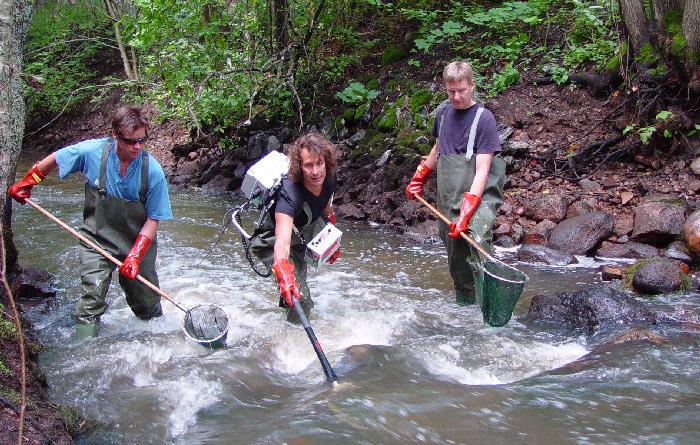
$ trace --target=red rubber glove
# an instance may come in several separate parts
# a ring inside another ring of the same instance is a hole
[[[466,232],[467,227],[473,214],[479,205],[481,200],[479,196],[466,192],[463,195],[463,199],[461,205],[460,214],[455,223],[450,224],[450,231],[448,235],[451,238],[456,239],[460,237],[460,232]]]
[[[327,264],[334,264],[340,255],[340,248],[339,248],[326,260]],[[336,225],[336,216],[334,212],[333,212],[328,215],[328,220],[331,224]]]
[[[285,302],[289,307],[293,307],[293,302],[292,298],[301,299],[299,287],[295,280],[294,275],[293,266],[288,259],[280,259],[275,261],[272,267],[273,272],[280,290],[280,293]]]
[[[39,170],[38,163],[35,163],[21,180],[10,186],[7,191],[7,194],[21,204],[26,204],[25,198],[26,199],[31,197],[31,188],[41,182],[46,176],[44,173]]]
[[[429,168],[425,161],[421,160],[421,161],[405,190],[406,195],[408,199],[414,199],[416,195],[420,195],[421,193],[422,187],[427,181],[433,170]]]
[[[139,234],[136,239],[131,249],[119,269],[120,274],[132,280],[139,274],[139,265],[150,245],[152,240],[144,235]]]

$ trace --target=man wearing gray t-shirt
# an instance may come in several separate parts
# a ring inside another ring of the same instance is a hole
[[[475,101],[472,95],[475,87],[472,70],[468,63],[456,60],[445,67],[443,76],[448,98],[437,110],[432,131],[437,140],[428,157],[421,161],[415,173],[406,188],[406,195],[410,200],[421,194],[422,187],[433,171],[437,170],[437,202],[439,211],[453,221],[449,226],[443,222],[439,223],[440,234],[446,246],[450,272],[454,283],[457,304],[472,304],[483,297],[483,279],[478,252],[461,238],[460,232],[466,233],[488,251],[492,237],[492,228],[502,201],[502,193],[505,177],[505,163],[496,153],[500,151],[500,146],[495,118],[492,113]]]

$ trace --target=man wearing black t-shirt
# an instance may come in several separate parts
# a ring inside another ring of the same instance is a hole
[[[489,251],[492,237],[492,227],[497,215],[497,210],[502,202],[502,193],[505,177],[505,162],[498,156],[494,156],[500,149],[496,120],[491,112],[475,101],[472,96],[475,86],[472,70],[468,62],[454,61],[444,68],[443,77],[448,97],[437,109],[431,134],[437,137],[437,142],[426,159],[422,160],[406,188],[406,196],[414,200],[433,171],[437,169],[437,199],[438,209],[453,221],[450,225],[440,222],[440,234],[447,248],[449,269],[454,283],[457,304],[471,304],[481,300],[483,293],[483,276],[479,264],[480,258],[477,251],[460,238],[461,231],[467,234]]]
[[[332,206],[332,198],[336,183],[335,169],[337,164],[337,153],[334,145],[318,133],[311,132],[294,140],[289,149],[290,166],[288,175],[283,180],[276,204],[266,225],[251,244],[251,249],[265,264],[272,264],[272,269],[280,291],[280,307],[287,307],[287,321],[299,322],[293,307],[292,297],[299,300],[307,318],[313,303],[306,281],[307,267],[304,259],[306,245],[313,237],[318,222],[324,225],[326,220],[335,225],[336,219]],[[327,263],[333,264],[341,253],[338,249],[329,259]]]

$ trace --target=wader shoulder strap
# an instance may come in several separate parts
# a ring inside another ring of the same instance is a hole
[[[465,155],[466,159],[470,160],[473,155],[473,151],[476,137],[476,133],[479,121],[484,108],[480,106],[477,111],[471,126],[468,138],[467,149]]]
[[[103,146],[100,165],[100,169],[98,181],[98,193],[103,197],[106,193],[106,185],[105,187],[106,179],[106,167],[108,156],[109,151],[114,142],[114,138],[108,138]]]
[[[141,177],[141,188],[139,193],[139,197],[141,202],[145,203],[148,186],[149,161],[149,154],[144,150],[142,150],[142,157],[141,162],[142,160]]]

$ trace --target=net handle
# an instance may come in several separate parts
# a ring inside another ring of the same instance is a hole
[[[480,245],[465,233],[460,231],[462,238],[475,248],[480,253],[490,261],[495,262],[499,262]],[[419,195],[414,193],[415,198],[429,209],[438,217],[449,226],[452,222],[442,214],[439,210],[434,207]]]
[[[30,199],[26,197],[25,202],[72,235],[97,252],[115,264],[120,267],[123,263],[113,256],[94,242],[84,236]],[[165,299],[184,312],[189,312],[171,297],[140,275],[135,278],[145,285],[161,297]]]

